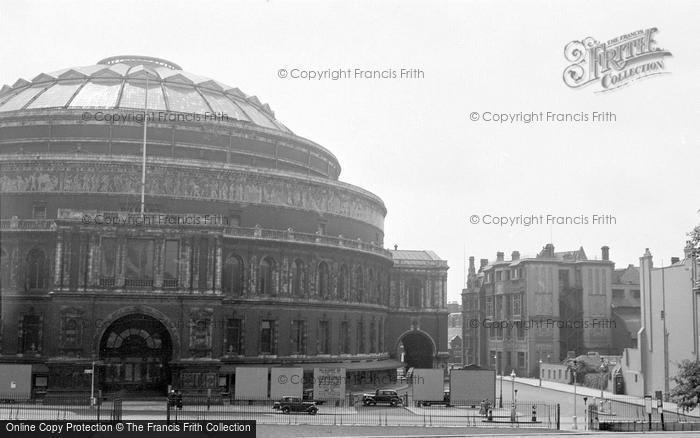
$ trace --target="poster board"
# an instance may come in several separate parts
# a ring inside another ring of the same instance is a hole
[[[450,399],[452,404],[479,402],[482,400],[488,400],[495,403],[496,376],[494,370],[478,370],[474,369],[462,370],[452,369],[450,376]]]
[[[415,368],[411,377],[413,400],[420,401],[442,401],[444,397],[444,373],[443,369],[423,369]]]
[[[279,367],[273,367],[270,371],[270,397],[274,400],[278,400],[285,396],[302,397],[303,389],[303,368]]]
[[[314,400],[344,400],[346,387],[346,372],[345,368],[314,368]]]
[[[31,397],[31,374],[32,366],[28,364],[0,364],[0,395],[6,395],[8,398],[27,399]]]
[[[240,367],[236,367],[235,384],[235,400],[268,400],[268,368]]]

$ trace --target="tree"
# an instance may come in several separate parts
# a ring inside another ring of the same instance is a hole
[[[697,225],[692,231],[688,233],[689,239],[690,237],[689,243],[692,247],[694,249],[694,253],[697,257],[698,256],[700,255],[700,225]]]
[[[671,390],[671,399],[678,404],[679,407],[686,411],[692,410],[700,404],[700,360],[684,360],[679,365],[679,372],[673,379],[677,386]]]

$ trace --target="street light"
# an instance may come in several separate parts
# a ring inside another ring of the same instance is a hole
[[[573,429],[576,430],[577,428],[577,375],[576,370],[577,362],[575,359],[573,362],[573,368],[571,368],[571,369],[573,373],[574,391],[574,406],[573,425]]]
[[[601,358],[600,373],[601,373],[600,378],[600,393],[601,401],[605,400],[604,399],[604,392],[603,394],[604,387],[603,383],[604,381],[604,375],[607,370],[607,365],[604,358]]]
[[[500,388],[499,393],[500,391],[499,400],[499,408],[503,408],[503,374],[501,371],[500,378]],[[497,365],[497,355],[494,355],[494,368],[498,374]]]
[[[516,374],[514,370],[513,369],[510,375],[512,384],[512,398],[511,421],[515,423],[516,413],[515,392],[514,384],[514,380],[516,376]]]

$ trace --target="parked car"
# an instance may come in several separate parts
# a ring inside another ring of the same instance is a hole
[[[281,400],[274,403],[273,405],[273,409],[278,410],[285,414],[288,414],[292,412],[304,412],[314,416],[318,411],[317,403],[302,400],[300,397],[283,396]]]
[[[416,401],[416,406],[419,407],[423,406],[440,405],[444,405],[448,407],[451,406],[450,403],[450,392],[449,390],[445,390],[443,396],[443,400],[439,401],[441,400],[435,401],[436,400],[426,401],[420,400]]]
[[[402,404],[402,399],[395,390],[382,389],[378,389],[373,393],[367,393],[363,394],[363,404],[366,406],[375,406],[379,403],[386,404],[393,406],[397,406]]]

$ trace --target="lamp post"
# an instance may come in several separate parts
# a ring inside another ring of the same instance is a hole
[[[512,384],[512,398],[511,396],[512,401],[511,416],[511,421],[515,423],[516,415],[516,408],[515,395],[514,380],[516,376],[516,374],[514,370],[513,369],[510,375]]]
[[[500,379],[500,386],[499,393],[500,391],[499,398],[499,408],[503,408],[502,399],[502,387],[503,385],[502,374],[501,372]],[[494,357],[494,368],[497,373],[498,373],[497,360],[497,354],[495,354]]]
[[[601,373],[600,378],[600,397],[602,402],[604,399],[604,383],[603,385],[605,372],[607,371],[607,365],[604,358],[601,358],[600,373]]]
[[[90,401],[91,407],[95,405],[94,391],[95,385],[95,361],[93,360],[91,365],[91,396]]]
[[[574,414],[572,420],[573,418],[573,427],[572,427],[575,431],[577,428],[577,375],[576,370],[577,362],[575,359],[573,362],[573,366],[571,369],[573,373],[574,393]]]

